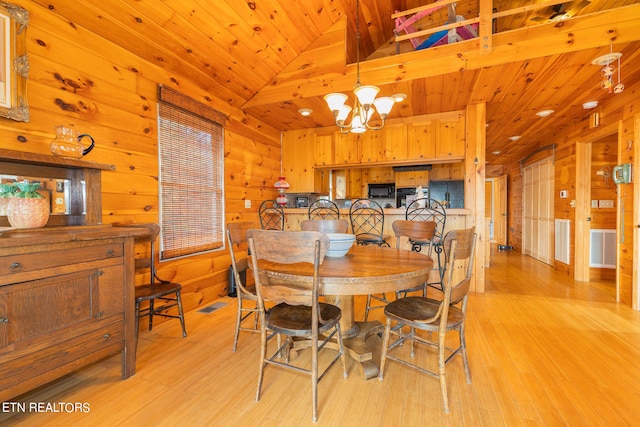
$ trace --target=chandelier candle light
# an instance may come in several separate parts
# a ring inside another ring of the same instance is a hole
[[[355,133],[362,133],[368,130],[378,130],[382,128],[388,115],[396,100],[392,97],[384,97],[375,99],[380,89],[376,86],[370,85],[362,85],[360,81],[360,74],[359,47],[360,43],[359,0],[356,3],[356,54],[357,76],[354,88],[354,93],[356,98],[354,106],[344,105],[348,98],[348,96],[342,93],[330,93],[324,96],[324,98],[333,114],[337,125],[340,129],[341,133],[346,134],[350,132]],[[374,111],[377,111],[382,123],[372,126],[369,122],[373,115]],[[346,122],[350,112],[352,114],[351,123]]]

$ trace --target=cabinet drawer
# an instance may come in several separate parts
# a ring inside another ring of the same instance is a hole
[[[75,335],[56,342],[49,342],[48,346],[38,346],[0,355],[0,401],[6,400],[17,395],[77,369],[77,360],[84,359],[83,364],[99,360],[107,356],[118,353],[124,348],[124,336],[123,315],[112,317],[90,327],[77,330]]]
[[[30,280],[34,278],[33,274],[29,274],[23,279],[17,277],[21,274],[30,273],[41,271],[48,276],[52,275],[52,268],[110,259],[122,262],[123,252],[123,245],[120,243],[110,243],[110,244],[64,249],[56,251],[51,251],[12,255],[0,257],[0,277],[9,276],[4,278],[15,277],[15,281]]]

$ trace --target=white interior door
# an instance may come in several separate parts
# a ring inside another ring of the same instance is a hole
[[[554,214],[553,210],[554,172],[552,158],[548,158],[527,166],[523,169],[524,176],[523,209],[523,253],[533,257],[548,264],[553,264],[554,222],[553,224]]]
[[[523,169],[523,247],[523,254],[532,256],[532,238],[533,234],[532,230],[533,216],[533,211],[532,202],[534,198],[533,195],[533,172],[532,168],[528,167]]]

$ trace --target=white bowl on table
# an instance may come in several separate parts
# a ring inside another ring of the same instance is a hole
[[[345,255],[351,248],[355,241],[355,235],[346,233],[325,233],[329,238],[329,242],[328,249],[326,255],[328,257],[341,257]]]

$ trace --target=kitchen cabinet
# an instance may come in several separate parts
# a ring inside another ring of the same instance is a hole
[[[389,167],[393,165],[438,164],[463,161],[465,152],[465,125],[464,112],[457,111],[408,118],[402,121],[389,122],[379,131],[368,131],[362,134],[342,133],[334,128],[309,129],[285,131],[282,135],[282,157],[283,173],[291,186],[290,192],[303,193],[319,193],[326,194],[328,189],[328,172],[323,174],[319,171],[340,170],[345,168],[368,167]],[[425,185],[429,179],[463,179],[456,174],[465,172],[460,168],[444,172],[442,177],[433,178],[427,174],[418,174],[410,177],[401,185],[406,186]],[[364,182],[394,182],[395,178],[391,175],[381,178],[376,176],[363,178]]]
[[[362,179],[364,183],[393,183],[395,179],[394,177],[395,175],[392,167],[372,167],[368,168],[361,168],[362,172]]]
[[[437,164],[433,166],[429,174],[429,179],[432,180],[442,181],[443,180],[464,180],[464,162],[455,163]]]
[[[134,236],[145,231],[135,228],[96,225],[87,226],[55,227],[25,230],[14,229],[0,233],[0,401],[5,401],[84,366],[114,354],[121,353],[121,375],[124,380],[135,373],[134,253]]]
[[[396,188],[407,187],[428,186],[429,180],[429,170],[419,170],[417,171],[404,171],[395,173],[395,180]]]
[[[333,132],[325,133],[317,132],[315,136],[314,150],[314,159],[315,165],[328,165],[334,163],[333,150]]]
[[[407,155],[407,159],[424,160],[436,160],[441,161],[444,159],[463,159],[465,154],[465,121],[461,113],[437,118],[433,116],[426,116],[421,119],[417,119],[407,125],[407,138],[408,142]]]
[[[433,120],[425,120],[409,123],[407,126],[407,137],[408,141],[407,152],[407,158],[410,159],[423,160],[435,158],[436,131]]]
[[[465,122],[463,117],[457,117],[459,118],[439,119],[437,125],[437,132],[435,148],[435,158],[441,159],[446,158],[459,157],[463,158],[465,153]]]
[[[398,124],[388,124],[379,132],[381,133],[383,142],[382,147],[382,155],[381,160],[386,161],[400,161],[408,158],[408,152],[407,125],[403,123]]]
[[[362,170],[360,169],[340,169],[333,172],[335,190],[333,197],[337,199],[358,198],[363,197]]]
[[[336,165],[352,165],[359,164],[360,156],[360,136],[349,133],[350,134],[341,134],[338,130],[334,134],[334,161]]]
[[[315,168],[316,161],[315,134],[309,130],[297,130],[283,133],[282,144],[282,169],[287,181],[290,185],[290,192],[295,193],[328,193],[329,172]],[[321,147],[326,148],[327,141],[325,137],[320,137]],[[322,156],[326,156],[325,151]]]
[[[359,163],[363,164],[372,163],[377,163],[384,160],[384,151],[382,134],[378,131],[368,131],[357,136],[359,147],[359,151],[360,155],[359,159]]]

